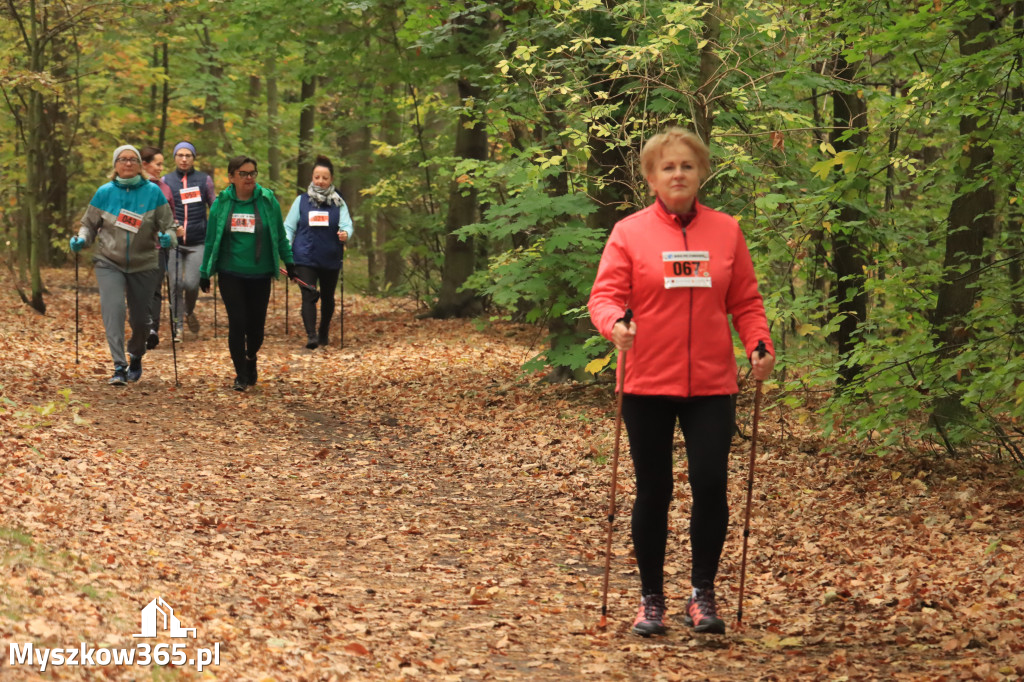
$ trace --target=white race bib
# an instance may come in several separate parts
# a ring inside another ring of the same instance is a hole
[[[121,209],[115,221],[115,226],[119,227],[134,234],[137,234],[142,224],[143,215],[125,209]]]
[[[309,225],[313,227],[329,227],[329,213],[325,211],[310,211],[308,214]]]
[[[710,288],[712,285],[709,267],[710,260],[709,251],[686,251],[682,252],[663,252],[664,284],[665,289],[676,288]]]
[[[193,187],[183,187],[179,193],[182,204],[189,204],[203,201],[200,188],[196,186]]]
[[[236,213],[232,215],[230,228],[231,232],[255,233],[255,214],[251,213]]]

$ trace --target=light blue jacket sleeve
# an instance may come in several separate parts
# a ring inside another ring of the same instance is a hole
[[[290,245],[294,244],[294,238],[297,227],[300,214],[300,204],[301,194],[294,200],[284,221],[286,236]]]
[[[346,203],[342,199],[342,203],[340,207],[339,232],[347,232],[349,238],[353,237],[354,226]]]

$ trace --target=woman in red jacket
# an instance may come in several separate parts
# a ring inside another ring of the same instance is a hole
[[[683,620],[697,632],[724,633],[725,627],[716,610],[714,584],[728,525],[727,468],[733,425],[732,396],[738,392],[736,362],[728,316],[740,337],[756,379],[766,380],[774,366],[774,352],[749,250],[736,220],[697,202],[698,187],[710,172],[709,151],[699,137],[677,127],[649,138],[640,155],[642,171],[656,201],[617,223],[606,244],[589,301],[590,315],[599,332],[628,354],[622,405],[636,477],[637,493],[631,520],[633,542],[641,581],[641,604],[631,632],[645,637],[666,632],[663,580],[669,509],[673,492],[673,436],[677,420],[684,434],[692,499],[690,529],[692,590]],[[626,307],[636,316],[628,328],[622,321]],[[754,352],[763,339],[769,354]]]

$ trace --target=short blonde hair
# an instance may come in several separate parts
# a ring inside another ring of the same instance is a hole
[[[660,159],[664,148],[670,143],[679,142],[689,147],[697,157],[699,176],[702,183],[710,174],[710,155],[708,147],[697,134],[678,127],[672,127],[649,138],[645,143],[640,154],[640,163],[644,178],[648,179],[653,173],[656,165]]]

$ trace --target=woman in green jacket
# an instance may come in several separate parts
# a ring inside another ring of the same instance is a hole
[[[231,185],[221,192],[211,208],[208,222],[207,245],[200,273],[200,288],[208,294],[212,275],[219,274],[219,288],[228,316],[228,345],[236,375],[233,388],[240,392],[255,384],[257,377],[257,354],[263,343],[266,318],[271,289],[271,277],[276,278],[280,261],[285,262],[289,278],[294,276],[293,256],[284,228],[280,206],[273,192],[256,184],[257,166],[255,159],[242,155],[229,160],[227,171]]]

